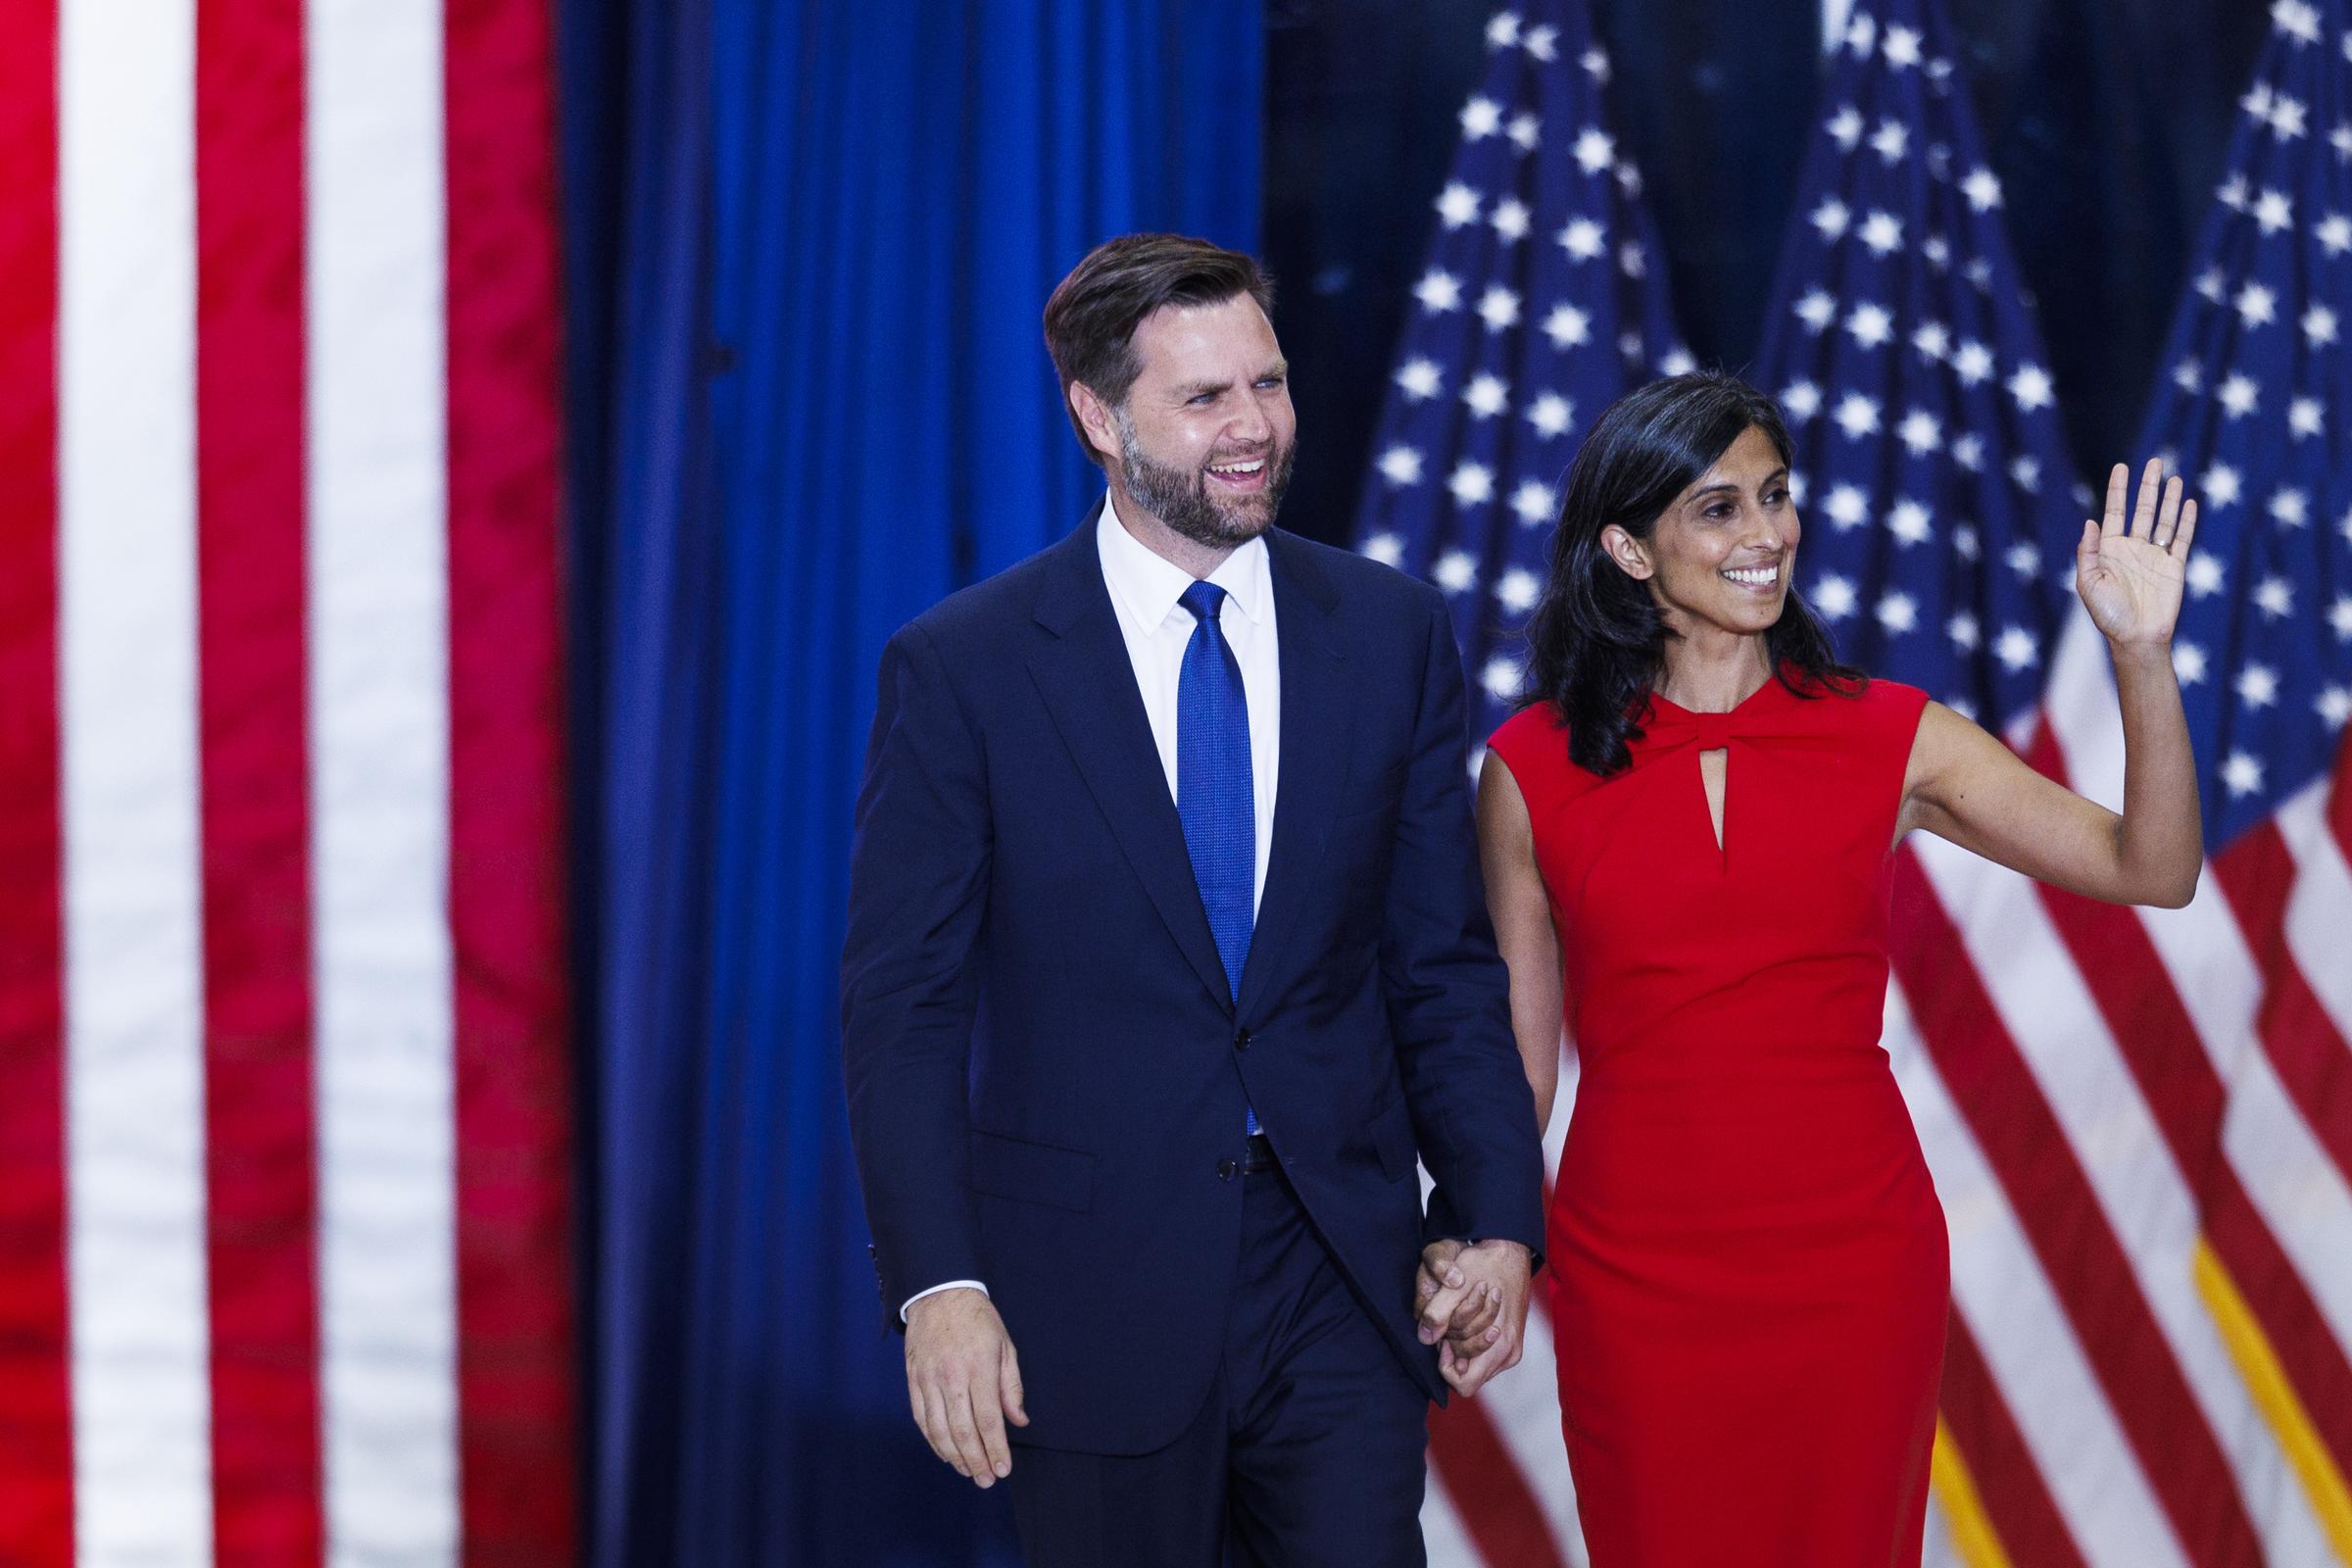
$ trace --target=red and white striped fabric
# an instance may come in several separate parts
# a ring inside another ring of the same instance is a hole
[[[2194,903],[2180,911],[2121,909],[2059,894],[1924,836],[1898,855],[1896,946],[1886,1041],[1951,1226],[1954,1306],[1940,1406],[1928,1562],[1981,1568],[2352,1564],[2352,756],[2210,862]],[[1558,1427],[1548,1322],[1538,1311],[1523,1367],[1434,1421],[1430,1499],[1423,1516],[1434,1568],[1584,1563]],[[2116,698],[2099,635],[2079,613],[2061,645],[2045,705],[2021,749],[2034,765],[2113,808],[2122,804],[2123,747]],[[1571,1073],[1552,1131],[1555,1146],[1569,1106]]]
[[[562,937],[555,235],[547,8],[521,0],[4,0],[0,24],[0,1562],[15,1565],[565,1562],[573,1550],[568,1130]]]

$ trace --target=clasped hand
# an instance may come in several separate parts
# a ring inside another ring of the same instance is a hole
[[[1422,1343],[1440,1345],[1440,1369],[1448,1386],[1464,1396],[1474,1396],[1489,1379],[1516,1365],[1521,1358],[1532,1269],[1530,1249],[1520,1243],[1491,1239],[1472,1245],[1442,1239],[1425,1247],[1416,1284],[1415,1309]]]

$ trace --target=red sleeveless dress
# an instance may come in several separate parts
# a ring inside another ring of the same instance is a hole
[[[1573,764],[1555,709],[1523,710],[1491,739],[1523,794],[1563,959],[1567,1019],[1582,1070],[1547,1224],[1549,1290],[1566,1445],[1592,1568],[1873,1568],[1918,1563],[1949,1292],[1944,1219],[1880,1039],[1887,975],[1888,849],[1924,692],[1875,681],[1859,696],[1798,696],[1774,680],[1729,713],[1697,714],[1653,696],[1628,769],[1602,779]],[[1727,749],[1723,842],[1713,836],[1698,758]]]

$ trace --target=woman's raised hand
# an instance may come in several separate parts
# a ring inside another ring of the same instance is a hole
[[[2128,467],[2119,462],[2110,472],[2103,521],[2085,520],[2077,555],[2077,589],[2097,627],[2113,644],[2168,644],[2178,617],[2198,508],[2193,500],[2183,501],[2180,477],[2163,481],[2161,461],[2151,459],[2143,472],[2137,498],[2127,526],[2126,500],[2129,483]]]

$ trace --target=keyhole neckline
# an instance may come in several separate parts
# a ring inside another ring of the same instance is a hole
[[[1736,724],[1751,715],[1751,710],[1765,701],[1769,691],[1784,687],[1777,674],[1727,710],[1702,711],[1688,709],[1653,689],[1649,697],[1663,718],[1668,718],[1678,728],[1687,724],[1691,732],[1686,742],[1693,755],[1693,773],[1699,786],[1701,819],[1718,872],[1729,872],[1729,801],[1730,746]],[[1722,784],[1720,803],[1707,791],[1707,757],[1721,753]]]

